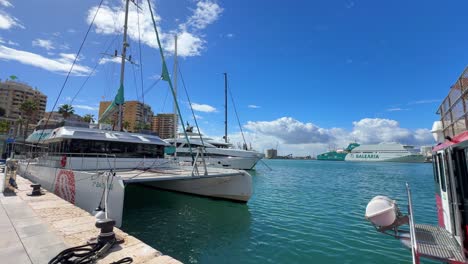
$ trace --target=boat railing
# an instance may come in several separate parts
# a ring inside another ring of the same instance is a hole
[[[204,152],[203,147],[198,147],[196,156],[193,162],[192,171],[192,176],[196,176],[195,175],[199,176],[200,174],[199,167],[198,169],[199,159],[201,159],[201,164],[203,165],[204,173],[202,174],[207,175],[208,175],[208,172],[204,155]]]
[[[115,170],[116,166],[116,161],[117,157],[115,154],[99,153],[71,153],[57,152],[55,153],[51,152],[47,152],[40,156],[40,161],[48,163],[52,162],[61,167],[76,168],[77,166],[80,168],[84,168],[86,162],[88,162],[90,158],[95,158],[95,170],[104,169],[108,169]],[[104,164],[105,162],[108,166],[100,166],[105,158]]]
[[[408,215],[409,219],[410,235],[410,241],[412,256],[413,264],[419,264],[418,247],[417,245],[416,232],[413,215],[413,211],[412,200],[411,191],[408,183],[406,183],[406,187],[408,199]]]

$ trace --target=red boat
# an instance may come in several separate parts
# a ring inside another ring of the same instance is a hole
[[[410,185],[406,184],[408,199],[407,215],[403,215],[394,200],[384,196],[376,196],[368,204],[366,210],[366,217],[378,231],[395,237],[411,250],[414,263],[420,263],[421,257],[449,263],[467,263],[468,245],[468,66],[452,86],[447,97],[443,101],[437,112],[440,116],[440,121],[435,122],[432,131],[438,144],[432,148],[432,157],[438,219],[438,226],[414,223]]]

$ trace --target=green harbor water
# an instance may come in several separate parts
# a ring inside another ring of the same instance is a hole
[[[434,187],[431,164],[377,163],[360,163],[300,160],[266,160],[272,171],[261,164],[257,165],[257,170],[251,172],[254,186],[254,195],[246,205],[152,189],[142,186],[131,186],[127,188],[123,224],[124,230],[166,254],[187,263],[398,263],[411,263],[411,254],[397,240],[379,233],[364,219],[365,208],[369,200],[376,195],[386,195],[398,201],[402,210],[406,212],[406,201],[405,182],[409,182],[412,189],[416,223],[436,224],[437,220],[435,205]]]

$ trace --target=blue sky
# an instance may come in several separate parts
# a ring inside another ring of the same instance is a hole
[[[205,106],[197,107],[202,132],[219,137],[223,132],[223,72],[228,72],[230,85],[242,123],[252,144],[260,150],[280,144],[280,151],[301,155],[317,153],[324,150],[331,144],[342,146],[354,139],[364,143],[391,141],[421,145],[432,143],[429,130],[437,117],[435,113],[439,104],[468,62],[466,20],[463,12],[468,6],[467,1],[348,1],[277,1],[153,0],[155,10],[170,68],[172,68],[172,33],[180,34],[180,66],[192,102]],[[61,1],[57,0],[31,1],[0,0],[0,79],[15,74],[20,80],[35,86],[48,95],[48,108],[51,109],[74,54],[78,49],[99,1]],[[76,74],[70,80],[58,102],[67,103],[74,95],[107,47],[120,50],[121,38],[119,34],[123,1],[107,0],[101,9],[79,59]],[[100,65],[73,103],[78,113],[97,113],[96,108],[101,98],[112,99],[117,89],[119,64],[108,62]],[[140,22],[142,45],[144,90],[150,86],[161,72],[161,62],[154,46],[154,33],[151,29],[146,1],[143,1]],[[145,101],[150,104],[155,112],[171,111],[172,105],[167,84],[161,82],[145,95]],[[126,100],[141,99],[140,67],[127,64],[126,85]],[[135,10],[132,6],[131,21],[130,54],[140,65]],[[238,127],[231,108],[229,132],[233,143],[239,141]],[[181,94],[180,99],[185,119],[190,119],[186,96]]]

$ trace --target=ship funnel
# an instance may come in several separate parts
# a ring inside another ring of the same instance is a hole
[[[366,219],[370,221],[379,231],[383,232],[387,230],[395,228],[403,224],[407,223],[407,217],[402,215],[395,201],[385,196],[376,196],[369,202],[367,206],[365,215]]]
[[[431,132],[432,133],[434,138],[437,143],[443,143],[445,139],[444,138],[443,130],[443,126],[441,121],[435,121],[433,124]]]

